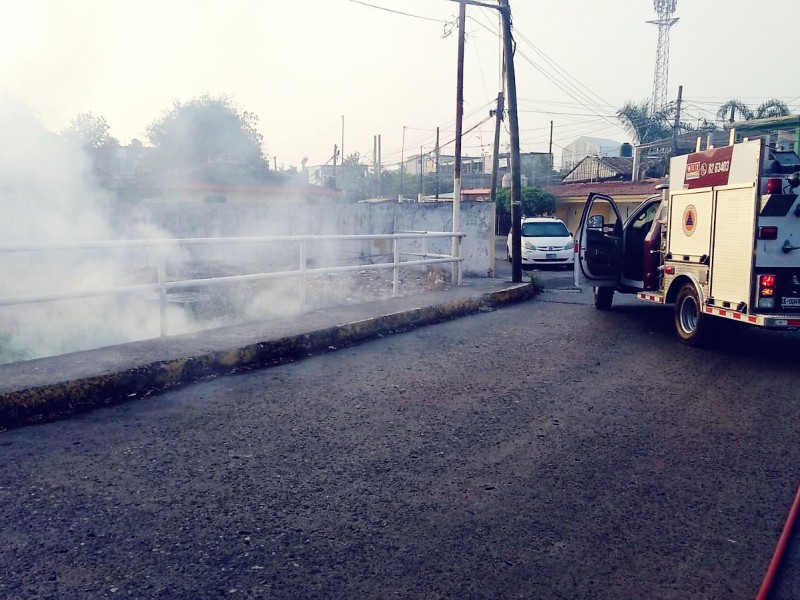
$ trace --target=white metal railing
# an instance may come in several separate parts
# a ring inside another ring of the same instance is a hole
[[[135,249],[156,250],[156,283],[130,285],[104,288],[0,297],[0,307],[115,295],[124,295],[145,292],[157,292],[159,297],[160,321],[160,333],[167,336],[167,293],[174,290],[211,286],[229,283],[288,278],[300,278],[300,306],[306,305],[306,281],[309,276],[357,271],[393,269],[392,297],[397,296],[399,287],[399,269],[406,267],[448,263],[453,264],[453,282],[461,284],[461,241],[465,233],[410,231],[390,234],[346,235],[316,235],[216,238],[161,239],[81,242],[12,244],[0,245],[0,254],[21,253],[50,253],[70,251]],[[295,270],[254,273],[250,274],[168,281],[166,275],[167,250],[194,246],[255,245],[282,242],[299,244],[299,267]],[[321,241],[366,241],[371,240],[393,240],[392,261],[383,263],[362,263],[347,266],[312,268],[307,267],[308,244]],[[428,240],[433,238],[450,238],[458,249],[455,255],[428,253]],[[422,247],[421,252],[400,252],[400,240],[420,239]],[[402,256],[411,256],[414,260],[402,260]]]

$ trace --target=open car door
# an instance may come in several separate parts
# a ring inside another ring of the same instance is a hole
[[[590,286],[597,287],[616,287],[622,272],[623,254],[623,222],[617,206],[612,198],[603,194],[591,193],[587,199],[576,235],[576,254],[574,262],[574,278],[576,287]]]

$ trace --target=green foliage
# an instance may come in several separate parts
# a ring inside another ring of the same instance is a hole
[[[785,103],[778,99],[773,98],[766,101],[760,105],[754,110],[750,109],[743,101],[736,99],[731,99],[720,106],[717,112],[717,119],[723,122],[746,121],[755,119],[770,118],[786,116],[790,114],[789,108]]]
[[[530,281],[534,289],[534,292],[537,296],[543,292],[545,288],[543,281],[539,277],[535,275],[530,275]]]
[[[551,214],[555,212],[556,199],[553,194],[543,189],[536,186],[524,187],[520,190],[522,209],[522,214],[526,217],[533,217]],[[496,201],[497,205],[510,214],[511,206],[511,196],[510,189],[500,189],[496,195]]]
[[[758,119],[765,118],[770,118],[788,116],[790,113],[788,106],[783,102],[777,99],[770,99],[759,105],[756,109],[754,118]]]
[[[61,134],[64,139],[69,142],[82,147],[88,150],[95,150],[107,145],[118,146],[118,141],[109,134],[109,127],[103,116],[95,116],[90,112],[87,113],[81,113],[71,120],[70,125],[62,130]]]
[[[647,101],[637,103],[630,101],[617,111],[617,117],[621,122],[626,131],[631,135],[638,144],[643,144],[667,138],[672,135],[672,125],[669,123],[675,112],[669,108],[652,115]]]
[[[342,164],[344,166],[357,166],[361,164],[361,155],[358,151],[350,154],[345,158],[343,159]]]
[[[114,175],[116,160],[116,152],[119,147],[119,141],[110,135],[109,126],[103,116],[95,116],[90,112],[80,114],[70,121],[70,125],[62,130],[61,135],[66,142],[84,151],[91,161],[94,174],[101,182],[108,182]]]
[[[147,130],[149,140],[155,149],[161,164],[174,168],[201,164],[222,156],[229,156],[248,164],[263,164],[265,158],[262,147],[263,137],[257,130],[258,117],[253,113],[240,110],[228,96],[215,97],[204,95],[183,103],[176,100],[171,108],[149,126]]]

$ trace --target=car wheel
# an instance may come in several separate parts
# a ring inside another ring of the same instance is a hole
[[[680,341],[689,346],[699,346],[705,341],[709,325],[708,320],[703,314],[697,290],[693,284],[687,283],[680,290],[676,300],[674,314],[674,324],[677,335]]]
[[[612,306],[614,292],[614,288],[610,287],[594,287],[594,301],[595,307],[599,310],[610,310]]]

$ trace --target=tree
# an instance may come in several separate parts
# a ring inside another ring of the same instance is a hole
[[[672,135],[672,126],[670,116],[674,122],[674,110],[670,107],[652,115],[647,100],[639,103],[628,101],[617,112],[617,118],[621,121],[623,126],[638,144],[643,144],[667,138]]]
[[[361,164],[361,155],[358,151],[350,154],[342,160],[342,166],[357,166]]]
[[[556,200],[553,194],[543,189],[536,186],[530,186],[521,188],[521,194],[522,214],[526,217],[532,217],[552,214],[555,210]],[[511,195],[509,189],[505,188],[497,191],[496,200],[497,205],[510,214],[511,204]]]
[[[741,120],[751,120],[753,117],[753,113],[745,103],[736,99],[732,99],[720,106],[717,112],[717,118],[722,121],[734,122],[737,113]]]
[[[213,97],[208,95],[203,95],[183,103],[176,99],[170,109],[147,128],[148,138],[155,149],[161,164],[174,168],[202,164],[223,156],[247,164],[264,166],[263,137],[257,130],[258,118],[254,113],[240,110],[228,96]]]
[[[765,118],[770,118],[788,116],[790,113],[788,106],[780,100],[776,99],[769,99],[757,107],[754,118],[758,119]]]
[[[717,112],[717,118],[722,121],[731,123],[737,120],[742,121],[747,121],[755,119],[770,118],[785,116],[790,114],[788,107],[785,103],[778,99],[773,98],[766,101],[759,105],[755,110],[751,110],[743,101],[736,99],[730,100],[721,105]]]
[[[66,140],[87,149],[92,150],[100,148],[107,145],[113,145],[118,146],[118,141],[109,134],[109,127],[103,116],[94,116],[91,112],[78,114],[71,122],[69,126],[62,130],[62,136]]]
[[[95,116],[90,112],[78,114],[61,133],[62,138],[75,147],[82,149],[91,160],[94,174],[103,182],[107,182],[116,174],[116,153],[119,146],[118,140],[110,135],[108,124],[102,116]]]

